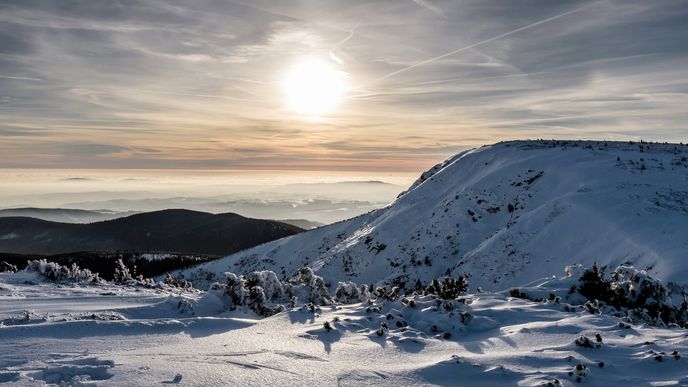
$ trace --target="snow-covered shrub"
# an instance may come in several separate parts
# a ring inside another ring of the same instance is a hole
[[[48,280],[58,282],[71,282],[80,283],[103,284],[108,282],[101,278],[98,273],[91,272],[89,269],[81,269],[75,262],[70,266],[66,266],[44,260],[34,260],[27,263],[26,271],[38,273],[42,277]],[[185,281],[181,282],[177,282],[176,286],[171,282],[171,276],[164,282],[156,282],[150,278],[145,278],[141,275],[132,278],[131,272],[121,260],[119,260],[115,278],[112,283],[120,285],[153,289],[163,289],[172,290],[172,287],[179,289],[192,289],[189,283]]]
[[[635,320],[640,320],[655,325],[677,324],[688,328],[688,304],[685,293],[681,294],[680,304],[675,304],[670,290],[665,287],[660,280],[650,277],[645,270],[639,270],[630,265],[620,265],[613,271],[609,277],[605,277],[603,272],[595,266],[591,269],[584,272],[580,279],[578,291],[590,301],[596,300],[602,308],[606,306],[625,311],[629,317]]]
[[[333,303],[327,287],[322,277],[316,275],[311,267],[305,266],[298,270],[296,274],[288,280],[286,289],[288,294],[291,296],[296,296],[300,299],[317,305],[329,305]]]
[[[237,306],[244,305],[244,301],[247,297],[248,292],[245,287],[245,281],[243,276],[238,276],[233,273],[228,272],[224,274],[227,276],[226,286],[226,293],[229,297],[232,303]]]
[[[107,321],[122,321],[127,319],[120,313],[112,311],[100,311],[98,312],[91,312],[69,313],[65,315],[60,317],[58,321],[77,321],[84,320]]]
[[[486,329],[497,326],[497,322],[485,316],[474,316],[469,301],[465,302],[461,300],[444,300],[434,295],[421,295],[415,294],[390,300],[383,298],[374,298],[369,300],[364,315],[350,320],[345,319],[337,324],[336,329],[349,329],[355,332],[367,332],[369,337],[376,339],[380,336],[392,336],[404,341],[416,338],[425,338],[432,336],[438,339],[446,340],[462,337],[461,333],[471,329]],[[466,295],[467,301],[471,297]]]
[[[442,299],[449,300],[455,299],[464,294],[468,291],[468,281],[462,276],[455,279],[448,277],[439,280],[435,279],[431,281],[430,285],[426,287],[422,294],[426,295],[434,295]]]
[[[165,278],[162,282],[166,285],[171,287],[183,289],[191,289],[193,285],[189,282],[185,280],[172,277],[169,273],[166,273],[166,277]]]
[[[254,311],[258,314],[262,316],[269,316],[273,314],[273,309],[267,305],[267,298],[262,287],[260,286],[254,286],[249,288],[249,291],[247,301],[247,305]]]
[[[315,274],[311,268],[305,267],[300,269],[293,277],[284,282],[280,281],[275,273],[271,271],[259,271],[250,273],[246,277],[237,275],[233,273],[225,273],[227,279],[225,284],[216,283],[211,287],[211,291],[223,291],[230,309],[234,309],[238,307],[245,307],[264,317],[269,316],[284,310],[286,305],[292,308],[300,304],[311,304],[315,306],[332,304],[333,300],[323,279]]]
[[[282,284],[275,273],[271,271],[257,271],[249,274],[246,278],[246,287],[250,289],[257,286],[261,287],[266,298],[273,301],[283,299],[285,292]]]
[[[606,297],[610,292],[610,283],[603,278],[604,270],[600,270],[595,263],[591,268],[583,271],[580,276],[579,279],[578,291],[589,300],[598,299],[603,299],[599,297]]]
[[[588,375],[589,371],[586,365],[580,363],[575,366],[574,366],[572,370],[568,372],[569,377],[570,376],[575,376],[576,383],[580,383],[584,377],[585,378]]]
[[[509,290],[509,294],[511,297],[518,298],[527,299],[536,302],[544,302],[551,301],[556,303],[560,303],[561,297],[551,292],[534,291],[529,288],[527,293],[521,289],[517,288],[513,288]]]
[[[327,331],[325,332],[331,332],[334,328],[330,322],[329,321],[325,321],[323,324],[323,328]]]
[[[112,282],[119,284],[127,284],[134,280],[131,272],[127,266],[123,262],[121,258],[116,261],[116,266],[114,272]]]
[[[163,283],[156,283],[152,278],[144,278],[143,275],[136,275],[136,265],[130,270],[124,263],[122,259],[118,259],[116,262],[112,282],[119,285],[149,288],[161,288]]]
[[[35,272],[37,273],[46,279],[53,281],[62,281],[88,283],[100,283],[104,281],[99,277],[97,273],[93,273],[87,269],[80,269],[75,263],[70,267],[60,265],[43,259],[44,260],[33,260],[28,262],[25,270],[28,272]]]
[[[574,342],[576,346],[584,348],[589,348],[593,349],[602,347],[601,346],[601,336],[599,340],[597,340],[593,341],[593,340],[584,335],[579,336]],[[598,336],[599,338],[599,333]]]
[[[375,290],[374,294],[378,299],[383,300],[393,301],[396,300],[399,294],[400,289],[398,286],[394,286],[388,292],[387,287],[377,287]]]
[[[339,282],[338,286],[335,291],[335,297],[336,301],[342,303],[346,304],[362,302],[366,301],[370,297],[370,293],[367,285],[361,285],[359,288],[355,283],[348,281],[344,282]]]
[[[18,270],[17,266],[16,266],[5,261],[1,261],[3,262],[0,262],[0,272],[5,272],[16,273]]]
[[[262,316],[266,317],[284,310],[286,306],[293,309],[299,305],[305,305],[305,310],[316,311],[318,306],[332,305],[335,301],[339,303],[378,302],[397,302],[411,309],[415,307],[414,296],[398,301],[402,291],[400,287],[387,288],[379,287],[372,295],[367,285],[359,286],[352,282],[339,282],[332,298],[329,292],[328,287],[323,278],[319,276],[309,266],[304,266],[291,277],[281,282],[273,271],[260,271],[252,272],[245,276],[227,272],[225,284],[216,283],[212,285],[210,291],[220,293],[231,310],[244,307]],[[468,284],[464,277],[434,280],[426,289],[425,299],[437,302],[434,308],[449,313],[454,311],[454,304],[466,302],[460,296],[468,290]],[[461,322],[471,319],[469,315],[463,316],[459,313]]]
[[[608,314],[623,318],[630,322],[659,326],[676,325],[688,328],[688,302],[685,289],[675,284],[664,285],[661,281],[648,275],[647,271],[638,269],[628,264],[622,264],[606,275],[605,269],[594,265],[587,269],[579,265],[567,267],[565,277],[548,281],[535,287],[510,290],[510,295],[539,302],[564,302],[564,310],[576,310],[568,305],[576,305],[593,314]]]

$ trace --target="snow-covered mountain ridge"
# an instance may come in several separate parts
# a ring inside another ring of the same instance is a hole
[[[429,170],[395,201],[386,207],[358,217],[265,244],[179,273],[200,287],[214,281],[224,281],[224,272],[246,273],[256,270],[271,270],[286,277],[308,264],[330,283],[347,280],[362,283],[392,283],[413,286],[417,279],[424,283],[443,275],[468,275],[471,287],[498,290],[561,273],[564,267],[573,263],[611,265],[629,262],[668,282],[687,283],[688,272],[688,146],[681,144],[653,144],[632,142],[550,141],[515,141],[500,143],[464,152]]]

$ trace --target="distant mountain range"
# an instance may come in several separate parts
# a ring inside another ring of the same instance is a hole
[[[289,276],[304,265],[310,265],[332,285],[340,281],[395,284],[412,288],[417,281],[424,283],[444,275],[467,275],[472,286],[490,290],[498,290],[563,273],[565,266],[572,264],[614,266],[628,262],[662,280],[686,284],[688,273],[688,146],[683,144],[664,144],[636,142],[554,141],[515,141],[501,143],[463,152],[425,172],[411,187],[388,206],[354,218],[262,245],[179,273],[202,288],[214,272],[219,281],[227,271],[244,274],[256,270],[271,270],[283,276]]]
[[[87,224],[79,224],[48,221],[24,216],[20,217],[0,217],[0,252],[24,254],[56,254],[81,251],[148,251],[196,254],[226,255],[270,241],[301,232],[302,228],[282,222],[247,218],[233,213],[217,214],[186,210],[163,210],[138,214],[116,219]],[[74,215],[82,215],[87,216],[89,211],[65,210]]]
[[[363,186],[370,195],[380,199],[375,201],[333,198],[317,198],[322,197],[333,196],[335,192],[340,195],[349,193],[353,195],[360,186],[344,184],[339,185],[331,184],[326,186],[331,191],[326,191],[320,186],[314,185],[313,189],[306,193],[291,193],[289,198],[264,199],[254,198],[247,198],[239,199],[228,196],[204,197],[195,197],[187,196],[156,198],[130,198],[84,201],[74,201],[63,204],[68,208],[77,208],[98,211],[104,208],[119,212],[135,211],[139,213],[172,208],[182,208],[211,213],[224,213],[231,212],[258,219],[306,219],[326,224],[343,220],[381,207],[393,200],[402,188],[391,185],[382,185],[384,192],[379,195],[371,190],[371,186],[378,187],[378,184],[368,184]],[[291,186],[284,186],[285,190],[292,189]],[[257,197],[261,197],[264,193],[256,193]],[[304,190],[303,185],[297,186]],[[275,195],[268,193],[264,195]]]
[[[62,223],[92,223],[96,222],[116,219],[140,213],[144,211],[129,211],[123,212],[108,210],[89,210],[62,208],[46,208],[25,207],[19,208],[0,209],[0,218],[13,217],[27,217]],[[323,223],[306,219],[279,219],[278,222],[289,224],[301,228],[305,230],[312,229],[326,225]]]
[[[132,211],[122,212],[106,210],[86,210],[76,209],[54,208],[43,208],[26,207],[20,208],[0,209],[0,218],[11,217],[28,217],[55,222],[68,223],[90,223],[115,219],[135,214],[140,212]]]

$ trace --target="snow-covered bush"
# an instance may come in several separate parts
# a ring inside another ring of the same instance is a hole
[[[214,283],[210,291],[222,291],[231,310],[240,307],[246,307],[261,316],[267,317],[284,310],[286,305],[292,308],[299,304],[328,305],[333,302],[323,278],[316,275],[311,268],[305,267],[298,270],[294,276],[286,281],[280,281],[275,273],[271,271],[259,271],[250,273],[246,277],[237,275],[233,273],[225,273],[227,279],[225,284]]]
[[[590,301],[597,300],[603,309],[606,306],[625,311],[629,317],[635,320],[640,320],[653,325],[677,324],[688,328],[688,303],[685,292],[676,297],[660,280],[650,277],[645,270],[639,270],[630,265],[621,265],[614,269],[609,277],[605,277],[603,272],[595,266],[591,269],[584,272],[580,279],[578,291]],[[674,302],[675,298],[678,302]]]
[[[430,336],[443,340],[458,338],[472,327],[476,329],[489,329],[496,326],[497,322],[485,316],[474,316],[469,300],[471,296],[466,296],[466,300],[444,300],[435,295],[425,295],[413,294],[391,300],[386,298],[373,298],[369,300],[365,309],[365,315],[356,318],[342,320],[334,324],[334,328],[343,330],[347,329],[357,333],[364,332],[370,337],[376,340],[381,336],[390,336],[402,343],[408,340],[424,339]]]
[[[283,285],[279,280],[276,274],[271,271],[257,271],[249,274],[246,278],[246,286],[250,289],[257,286],[261,287],[266,298],[267,299],[273,301],[283,299],[285,292]]]
[[[67,282],[97,284],[107,284],[111,283],[123,286],[139,287],[151,289],[177,290],[181,289],[188,290],[193,290],[191,284],[185,281],[178,281],[170,276],[163,282],[156,282],[150,278],[145,278],[141,275],[134,277],[131,272],[120,259],[117,263],[116,275],[112,282],[109,282],[101,278],[98,273],[91,272],[89,269],[81,269],[75,262],[70,266],[66,266],[44,260],[34,260],[28,262],[25,271],[38,273],[41,277],[47,280],[58,282]]]
[[[295,296],[299,299],[318,305],[329,305],[333,303],[327,287],[322,277],[315,275],[314,271],[309,266],[305,266],[300,269],[297,272],[293,277],[288,280],[287,292],[290,296]]]
[[[118,259],[116,262],[112,282],[119,285],[133,286],[149,288],[159,288],[163,285],[156,283],[152,278],[144,278],[143,275],[136,275],[136,266],[131,270],[125,265],[122,259]]]
[[[5,272],[16,273],[18,270],[17,266],[16,266],[5,261],[1,261],[3,262],[0,262],[0,272]]]
[[[584,335],[579,336],[574,342],[575,345],[579,347],[586,348],[596,349],[601,347],[602,340],[600,335],[598,333],[597,335],[597,340],[593,340]]]
[[[377,287],[375,290],[374,295],[375,295],[377,299],[384,300],[392,301],[396,300],[399,294],[400,290],[401,289],[397,286],[392,287],[388,292],[386,285],[385,287]]]
[[[127,266],[123,262],[121,258],[116,261],[116,266],[114,272],[112,282],[119,284],[126,284],[130,282],[134,279],[131,272]]]
[[[673,324],[688,328],[688,301],[685,289],[674,284],[664,285],[660,280],[653,278],[644,270],[640,270],[628,264],[622,264],[614,269],[609,275],[605,275],[605,269],[595,265],[587,269],[579,265],[567,267],[565,277],[549,281],[535,288],[510,289],[510,296],[524,298],[539,302],[555,301],[581,306],[587,311],[595,314],[604,313],[624,318],[629,322],[650,324],[656,326],[665,326]]]
[[[423,295],[433,295],[446,300],[451,300],[456,299],[461,295],[465,294],[468,290],[468,281],[462,276],[455,279],[448,277],[439,280],[435,279],[431,281],[430,285],[423,291]]]
[[[233,273],[228,272],[224,274],[227,276],[226,286],[225,284],[226,293],[229,297],[233,305],[238,305],[236,306],[244,305],[244,301],[247,296],[247,290],[245,286],[245,281],[243,276],[238,276]],[[220,286],[218,285],[213,288],[220,288]]]
[[[193,285],[189,282],[185,280],[172,277],[169,273],[166,273],[166,277],[165,278],[162,282],[166,285],[171,287],[183,289],[191,289]]]
[[[344,282],[339,282],[338,286],[335,291],[335,299],[337,302],[346,304],[362,302],[366,301],[370,297],[370,293],[367,285],[357,286],[355,283],[348,281]]]
[[[262,287],[260,286],[254,286],[249,288],[249,292],[246,304],[250,308],[258,314],[262,316],[269,316],[274,314],[280,309],[279,307],[275,308],[270,307],[267,303],[267,298]]]
[[[100,283],[104,281],[99,277],[97,273],[93,273],[87,269],[80,269],[75,263],[70,267],[60,265],[43,259],[44,260],[33,260],[28,262],[25,270],[28,272],[35,272],[37,273],[46,279],[53,281],[79,282],[84,283]]]
[[[379,286],[372,295],[367,285],[360,286],[352,282],[339,282],[332,298],[324,280],[309,267],[305,265],[291,277],[281,282],[273,271],[256,271],[244,276],[229,272],[225,273],[226,280],[224,284],[214,283],[209,290],[220,296],[231,311],[243,307],[265,317],[270,316],[286,309],[304,305],[308,311],[316,311],[318,306],[331,305],[336,302],[344,304],[364,302],[389,302],[402,304],[406,307],[415,308],[415,300],[405,298],[400,301],[402,289],[394,286],[391,290]],[[424,300],[430,300],[445,312],[453,312],[454,304],[465,302],[460,296],[467,291],[468,285],[464,277],[454,278],[445,278],[433,281],[426,289]],[[468,316],[461,316],[461,321],[465,320]]]

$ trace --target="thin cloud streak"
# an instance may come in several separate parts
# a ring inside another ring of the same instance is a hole
[[[29,81],[40,82],[44,82],[45,80],[37,78],[18,76],[0,75],[0,79],[17,80]]]
[[[429,1],[425,0],[411,0],[415,3],[421,7],[425,8],[438,15],[444,18],[446,18],[446,16],[443,11],[439,8],[430,3]]]
[[[561,18],[580,11],[596,3],[592,3],[545,19],[529,24],[499,35],[477,42],[432,58],[422,61],[406,67],[387,74],[375,80],[376,81],[380,81],[397,75],[421,66],[429,64],[454,55],[467,50],[475,48],[480,46],[518,33]]]

